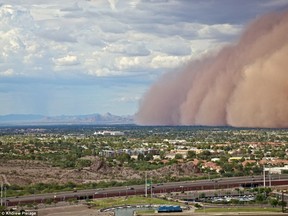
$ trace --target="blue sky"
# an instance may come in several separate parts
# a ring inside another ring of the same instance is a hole
[[[11,114],[30,114],[63,115],[102,113],[110,112],[119,115],[133,114],[137,111],[139,100],[155,80],[162,74],[168,71],[175,71],[191,59],[196,59],[223,46],[236,40],[246,24],[253,19],[265,13],[286,8],[288,4],[288,0],[132,0],[67,0],[63,1],[55,0],[5,0],[5,4],[0,4],[0,115]]]

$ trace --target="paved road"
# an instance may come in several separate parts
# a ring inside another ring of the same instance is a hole
[[[7,205],[11,206],[12,205],[37,202],[38,203],[44,202],[49,199],[60,201],[64,201],[72,198],[77,199],[91,199],[120,196],[137,195],[141,195],[145,194],[145,185],[133,185],[135,186],[123,187],[115,187],[104,189],[98,189],[80,190],[75,192],[71,191],[61,192],[46,194],[40,194],[30,195],[18,197],[8,197]],[[244,187],[263,186],[263,176],[246,176],[242,177],[237,177],[200,180],[195,181],[175,182],[166,183],[160,184],[154,184],[154,186],[148,190],[148,194],[155,193],[167,193],[171,192],[194,191],[231,188],[236,187]],[[271,176],[271,186],[282,185],[288,185],[288,175],[275,175]],[[270,185],[269,178],[266,178],[266,186]]]

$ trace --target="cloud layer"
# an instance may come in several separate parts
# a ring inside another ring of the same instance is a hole
[[[212,46],[218,40],[222,40],[222,37],[232,36],[238,33],[242,25],[216,24],[189,23],[182,21],[177,21],[179,26],[174,25],[174,20],[168,20],[163,10],[161,15],[152,14],[147,7],[150,3],[145,4],[140,1],[132,1],[128,3],[124,1],[108,1],[101,0],[97,1],[72,1],[69,6],[53,3],[28,5],[4,5],[0,6],[1,45],[0,50],[0,60],[2,64],[1,76],[12,75],[4,71],[11,70],[15,76],[22,75],[32,77],[45,74],[52,77],[59,72],[73,71],[81,75],[104,76],[134,75],[138,72],[152,73],[164,68],[168,69],[179,65],[182,61],[195,56],[205,51],[205,47],[198,50],[192,46],[193,36],[199,39],[211,39],[208,45]],[[169,5],[182,6],[176,2],[156,2],[152,5],[169,7]],[[150,19],[146,22],[145,17],[153,16],[155,21]],[[135,6],[144,7],[136,11]]]
[[[157,82],[156,82],[146,94],[141,102],[137,117],[139,124],[151,125],[228,125],[240,127],[288,127],[288,81],[288,64],[287,60],[288,52],[288,12],[275,12],[259,18],[248,26],[240,38],[238,42],[225,47],[215,54],[207,56],[200,60],[191,62],[177,73],[170,73],[166,74]]]
[[[288,1],[278,0],[257,0],[249,1],[227,0],[191,0],[187,1],[171,0],[70,0],[61,1],[57,0],[42,1],[35,0],[6,0],[0,6],[0,115],[12,113],[30,113],[49,115],[103,113],[110,112],[114,114],[134,114],[137,110],[138,100],[154,81],[165,72],[181,66],[192,59],[198,59],[202,56],[219,49],[236,38],[247,21],[268,11],[276,11],[288,5]]]

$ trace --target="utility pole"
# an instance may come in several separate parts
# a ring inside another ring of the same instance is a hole
[[[152,187],[153,189],[152,184],[152,176],[150,179],[150,183],[151,195],[151,199],[152,197]]]
[[[7,200],[6,193],[7,189],[5,185],[4,188],[4,196],[5,204],[5,208],[7,205]]]
[[[266,185],[265,172],[265,166],[263,166],[263,186],[265,189]]]
[[[145,171],[145,197],[147,197],[147,171]]]
[[[269,169],[269,186],[271,189],[271,175],[270,166]]]
[[[282,213],[286,212],[285,211],[284,204],[284,191],[282,189],[282,194],[281,198],[282,204]]]
[[[1,206],[3,206],[3,183],[1,181]]]

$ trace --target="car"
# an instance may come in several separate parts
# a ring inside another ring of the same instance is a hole
[[[128,190],[135,190],[133,189],[135,188],[132,187],[128,188]]]

